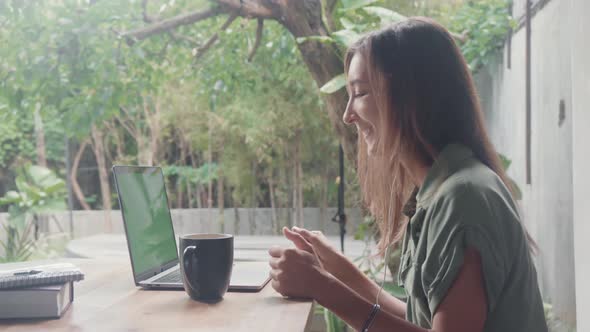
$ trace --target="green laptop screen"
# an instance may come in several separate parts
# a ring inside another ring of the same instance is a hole
[[[123,216],[125,220],[128,243],[131,252],[133,268],[137,276],[151,269],[159,267],[177,258],[176,247],[172,223],[170,215],[163,176],[159,168],[116,167],[115,171]]]

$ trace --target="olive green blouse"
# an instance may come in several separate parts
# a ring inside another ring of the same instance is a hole
[[[525,230],[520,222],[517,207],[508,189],[494,172],[473,156],[472,151],[463,145],[452,144],[444,148],[431,168],[416,196],[416,208],[407,227],[402,247],[399,281],[408,294],[406,319],[424,328],[432,328],[434,314],[455,280],[462,265],[464,252],[467,247],[477,250],[481,258],[488,309],[484,332],[516,332],[526,331],[547,332],[542,300],[538,285],[536,271],[527,242]]]

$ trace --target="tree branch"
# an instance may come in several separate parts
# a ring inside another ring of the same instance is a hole
[[[218,7],[214,7],[203,11],[187,13],[168,19],[160,21],[149,26],[121,33],[121,37],[126,38],[128,44],[131,45],[150,36],[175,29],[180,26],[192,24],[197,22],[217,15],[223,11]]]
[[[336,24],[334,20],[334,15],[333,15],[336,5],[338,1],[336,0],[324,0],[324,10],[325,8],[324,16],[327,22],[326,22],[328,26],[329,31],[335,31],[336,29]]]
[[[256,39],[252,49],[250,51],[247,60],[249,62],[251,62],[261,42],[264,24],[264,20],[259,18],[258,21],[257,29],[256,34]]]
[[[461,42],[465,42],[468,38],[468,31],[465,31],[460,34],[452,32],[450,32],[451,36],[455,39]]]
[[[159,18],[150,16],[147,12],[148,2],[150,0],[143,0],[142,3],[142,14],[144,22],[148,23],[152,23],[156,21],[158,21],[158,19]]]
[[[326,0],[326,8],[328,12],[326,13],[332,15],[333,12],[335,8],[338,1],[336,0]]]
[[[181,40],[182,40],[194,45],[198,45],[200,43],[194,39],[190,37],[184,35],[178,34],[171,30],[171,31],[168,32],[171,38],[176,41]]]
[[[124,129],[136,140],[140,134],[137,129],[132,127],[128,125],[126,121],[129,119],[133,120],[132,116],[130,114],[125,107],[121,106],[120,105],[120,109],[125,116],[126,119],[123,119],[119,118],[119,122]]]
[[[269,19],[273,18],[278,19],[277,15],[273,12],[272,8],[261,4],[262,3],[266,3],[271,1],[249,0],[214,0],[218,3],[222,5],[226,8],[226,11],[238,11],[239,15],[249,18],[256,18]]]
[[[153,35],[171,31],[183,25],[189,25],[208,18],[224,13],[236,13],[235,16],[242,16],[248,18],[275,19],[280,20],[280,14],[274,12],[270,5],[264,5],[260,0],[213,0],[220,5],[201,11],[196,11],[183,14],[167,19],[159,21],[157,17],[150,16],[147,12],[148,0],[142,0],[143,20],[147,23],[154,23],[151,25],[120,33],[119,36],[125,38],[128,44],[132,45],[136,42],[147,38]],[[215,42],[216,38],[208,41]]]
[[[219,35],[219,32],[225,31],[238,16],[239,13],[236,11],[230,15],[226,21],[221,27],[218,32],[214,33],[209,39],[206,43],[197,49],[195,54],[195,58],[199,59],[217,40]]]
[[[148,96],[142,95],[142,109],[144,114],[144,118],[148,125],[149,127],[150,118],[150,114],[151,116],[150,109],[149,111],[150,106],[148,102]]]
[[[91,208],[87,202],[77,180],[77,174],[80,161],[83,153],[88,143],[88,139],[83,141],[79,147],[74,159],[71,170],[70,177],[72,188],[77,199],[84,210],[90,210]]]

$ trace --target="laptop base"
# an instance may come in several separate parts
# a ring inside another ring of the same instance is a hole
[[[232,273],[232,278],[227,292],[259,292],[267,285],[270,280],[270,275],[268,274],[269,268],[267,262],[245,262],[243,261],[235,263]],[[159,275],[149,279],[156,279],[152,281],[143,281],[138,284],[142,288],[150,290],[184,290],[184,287],[182,283],[172,283],[158,282],[157,279],[163,277]],[[177,273],[181,273],[177,265],[169,272],[166,274]]]

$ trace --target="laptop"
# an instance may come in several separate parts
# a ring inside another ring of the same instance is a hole
[[[174,289],[183,290],[182,278],[179,265],[178,250],[162,171],[160,167],[128,166],[113,166],[113,172],[124,224],[135,284],[145,289]],[[261,290],[270,280],[269,274],[270,268],[267,262],[234,262],[228,291],[256,292]]]

